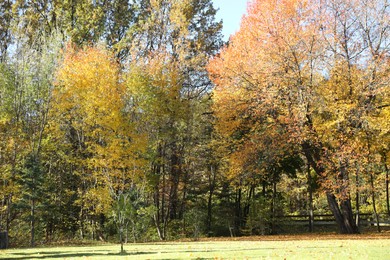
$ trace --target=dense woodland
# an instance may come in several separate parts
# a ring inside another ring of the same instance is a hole
[[[206,236],[262,235],[286,232],[307,232],[314,227],[308,223],[293,231],[291,218],[282,229],[281,217],[332,213],[336,223],[333,230],[342,233],[361,233],[360,216],[365,213],[378,223],[389,219],[390,109],[390,1],[384,0],[251,0],[238,32],[224,44],[221,33],[222,22],[215,19],[216,10],[210,0],[1,0],[0,9],[0,231],[7,231],[12,245],[31,245],[71,239],[91,239],[109,241],[144,241]]]

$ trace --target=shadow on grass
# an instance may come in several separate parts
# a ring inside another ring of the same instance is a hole
[[[32,253],[16,252],[11,254],[14,255],[22,255],[20,256],[34,255],[38,254],[39,255],[54,255],[63,254],[67,254],[67,252],[61,251],[39,251],[37,252]],[[101,253],[97,253],[102,251],[107,252],[107,250],[92,250],[94,251],[90,253],[94,253],[103,254]]]
[[[26,253],[17,252],[9,254],[10,259],[44,259],[49,258],[54,259],[59,258],[88,257],[117,256],[118,258],[122,256],[135,256],[150,255],[172,253],[171,251],[163,251],[155,252],[151,251],[145,252],[140,251],[136,252],[131,252],[119,253],[121,252],[113,253],[114,252],[102,253],[108,251],[104,250],[95,250],[92,252],[77,252],[75,253],[63,251],[46,251]],[[221,249],[195,250],[197,249],[189,250],[177,250],[176,253],[184,254],[189,253],[205,253],[228,252],[226,251],[232,252],[239,251],[243,252],[250,251],[265,251],[280,250],[280,248],[276,248],[270,247],[264,248],[250,247],[248,248],[235,248],[231,249],[225,248]],[[319,246],[311,246],[307,247],[302,247],[308,249],[324,249],[329,248],[329,246],[317,247]],[[196,258],[201,260],[210,259],[214,259],[212,258]]]
[[[10,258],[8,259],[40,259],[51,258],[51,259],[55,258],[86,257],[111,256],[133,256],[149,254],[158,254],[155,252],[140,252],[110,253],[100,253],[96,252],[84,253],[77,253],[55,252],[37,252],[35,253],[14,253],[10,254]],[[12,256],[17,255],[19,256],[14,257]]]

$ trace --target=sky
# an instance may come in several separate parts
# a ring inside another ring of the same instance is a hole
[[[219,11],[217,12],[216,21],[223,20],[223,28],[222,32],[224,36],[224,40],[228,40],[230,35],[234,33],[239,29],[241,18],[246,11],[247,3],[250,0],[213,0],[214,6],[217,10],[219,7]]]

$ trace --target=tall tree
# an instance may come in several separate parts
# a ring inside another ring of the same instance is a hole
[[[72,165],[70,174],[76,175],[80,183],[78,187],[78,200],[75,201],[80,209],[79,216],[82,237],[85,231],[84,222],[89,218],[94,221],[99,215],[109,211],[113,199],[135,181],[139,176],[138,172],[142,165],[142,161],[139,156],[142,151],[145,142],[143,136],[138,133],[131,116],[132,112],[125,107],[126,92],[124,86],[120,81],[119,69],[117,64],[106,50],[99,48],[89,48],[78,50],[68,46],[65,59],[57,74],[57,86],[54,93],[53,111],[51,115],[52,124],[56,126],[57,135],[53,141],[67,143],[70,154],[68,163]]]
[[[132,31],[132,35],[127,36],[132,42],[127,48],[131,51],[129,67],[129,79],[127,83],[134,98],[134,104],[142,109],[140,115],[147,124],[145,128],[150,137],[150,156],[152,183],[155,189],[154,200],[157,210],[155,219],[157,229],[161,239],[166,239],[168,222],[174,219],[182,219],[185,207],[189,179],[191,176],[189,167],[193,161],[189,155],[193,154],[194,128],[195,121],[200,112],[195,110],[203,107],[197,105],[207,93],[211,85],[205,67],[207,58],[216,53],[220,45],[220,34],[221,24],[214,21],[215,11],[210,0],[163,1],[159,0],[141,2],[142,12],[139,21]]]
[[[12,219],[13,196],[18,193],[19,190],[16,181],[16,167],[19,161],[18,156],[25,147],[21,139],[23,138],[18,125],[20,120],[13,120],[18,114],[18,102],[17,87],[15,83],[16,77],[15,72],[8,64],[0,63],[0,70],[2,75],[3,75],[0,81],[0,93],[1,99],[0,104],[0,122],[1,136],[0,149],[1,162],[0,166],[2,174],[1,175],[1,225],[1,229],[10,232],[10,226]]]
[[[10,222],[10,214],[17,216],[25,214],[24,207],[30,207],[28,215],[31,221],[31,245],[34,245],[34,223],[36,204],[34,191],[41,188],[43,178],[40,161],[47,123],[47,118],[51,97],[53,73],[58,56],[58,52],[60,44],[54,33],[51,38],[39,37],[32,47],[26,43],[26,39],[21,36],[15,39],[16,48],[15,52],[10,58],[8,68],[4,70],[4,79],[1,87],[2,105],[2,128],[5,127],[2,133],[5,146],[2,152],[3,161],[1,165],[8,169],[4,177],[8,178],[4,184],[8,185],[12,191],[6,195],[8,216],[6,222]],[[12,188],[18,187],[19,192]],[[15,209],[14,205],[22,207]],[[29,200],[24,199],[30,196]]]
[[[382,12],[387,15],[388,11],[386,5],[377,4],[365,5],[357,1],[354,5],[348,1],[305,1],[287,0],[285,1],[255,1],[249,5],[248,14],[243,20],[240,30],[231,40],[230,44],[209,64],[209,70],[213,75],[216,86],[214,99],[220,119],[231,124],[226,124],[225,129],[234,133],[242,122],[249,121],[252,128],[259,120],[251,123],[250,118],[262,118],[261,124],[268,128],[276,124],[289,134],[285,141],[297,144],[300,151],[319,176],[328,200],[329,208],[333,212],[341,233],[356,233],[357,228],[353,220],[349,178],[353,153],[355,146],[354,140],[363,129],[356,119],[361,115],[359,111],[365,110],[364,102],[372,102],[361,86],[373,86],[370,84],[366,85],[365,79],[373,77],[363,76],[361,67],[369,66],[376,59],[374,55],[365,56],[367,46],[357,34],[365,31],[359,27],[353,6],[368,13],[372,8],[382,6]],[[380,113],[387,110],[386,100],[382,105],[377,105],[375,110]],[[385,97],[387,91],[379,87],[374,89],[381,96]],[[381,54],[389,52],[384,44],[380,44]],[[369,16],[381,24],[384,17]],[[222,106],[231,110],[224,111],[218,108]],[[383,75],[380,80],[384,80],[389,76]]]

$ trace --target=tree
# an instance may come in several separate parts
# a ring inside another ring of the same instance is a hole
[[[138,179],[142,179],[139,175],[139,171],[142,166],[142,152],[145,141],[144,137],[138,133],[132,117],[132,110],[128,110],[125,105],[126,90],[120,80],[119,68],[108,52],[101,48],[92,47],[77,50],[69,46],[66,50],[65,60],[57,72],[57,84],[54,94],[53,111],[51,115],[51,123],[55,128],[56,134],[53,141],[65,143],[70,154],[68,161],[72,170],[68,174],[76,175],[80,183],[78,187],[77,202],[80,209],[79,218],[81,225],[81,235],[84,236],[85,232],[84,222],[88,219],[94,221],[99,215],[109,212],[114,197],[109,194],[116,195],[127,188]]]
[[[45,132],[47,124],[47,117],[50,104],[52,85],[52,76],[58,55],[59,44],[54,34],[51,39],[43,37],[37,39],[33,46],[26,44],[26,39],[22,36],[15,38],[16,49],[13,55],[10,55],[8,63],[4,68],[4,77],[0,91],[2,98],[1,116],[2,120],[1,126],[2,142],[2,166],[4,170],[4,184],[10,187],[5,189],[3,204],[7,208],[6,228],[9,232],[10,221],[27,211],[23,209],[30,208],[28,215],[31,220],[31,246],[35,243],[34,228],[36,208],[35,204],[37,195],[34,191],[41,188],[43,177],[41,162],[42,148],[45,137]],[[30,194],[30,200],[24,200],[26,194]],[[13,206],[22,206],[19,209]],[[40,51],[37,51],[39,45]]]
[[[143,12],[141,12],[139,22],[127,39],[132,41],[127,48],[131,50],[128,68],[129,72],[127,84],[133,98],[131,104],[140,109],[139,117],[146,123],[143,128],[149,137],[149,141],[150,182],[154,190],[154,203],[157,209],[155,217],[156,228],[161,239],[166,239],[168,225],[170,221],[183,219],[189,182],[191,177],[190,166],[193,162],[193,148],[196,143],[194,130],[197,123],[197,115],[203,113],[196,108],[205,109],[199,104],[207,93],[211,85],[205,67],[206,60],[210,55],[215,54],[219,46],[221,24],[214,21],[215,10],[210,0],[166,1],[142,1]]]
[[[371,77],[362,76],[360,67],[369,66],[376,56],[372,55],[372,59],[364,60],[362,53],[366,51],[367,44],[363,44],[357,34],[364,31],[356,22],[356,17],[351,5],[344,1],[321,1],[315,2],[288,0],[290,1],[254,1],[248,8],[248,14],[243,20],[239,32],[233,36],[229,45],[224,48],[220,55],[210,62],[209,69],[216,85],[215,94],[216,112],[224,124],[224,133],[235,133],[243,123],[249,122],[249,130],[244,133],[252,132],[257,123],[266,128],[270,128],[276,125],[286,132],[285,142],[295,144],[293,151],[301,153],[319,176],[331,210],[342,233],[356,233],[357,228],[353,220],[350,192],[349,174],[351,170],[352,154],[355,148],[353,140],[362,129],[355,119],[359,117],[359,111],[365,108],[364,102],[370,102],[361,86],[366,86],[364,79]],[[367,11],[374,7],[379,8],[382,4],[365,6],[357,2],[357,6]],[[378,94],[385,95],[385,89],[377,88]],[[358,102],[354,101],[357,95],[360,98]],[[383,8],[384,14],[389,10]],[[374,16],[369,18],[375,20]],[[271,133],[266,134],[271,137]]]
[[[15,176],[16,174],[16,166],[19,160],[18,156],[25,147],[23,142],[21,141],[22,137],[20,129],[17,125],[19,122],[11,119],[18,115],[18,112],[16,104],[13,102],[17,92],[15,81],[16,77],[15,72],[8,64],[0,63],[0,70],[3,76],[0,81],[0,93],[1,97],[0,106],[0,130],[1,140],[0,145],[1,149],[0,151],[1,161],[0,168],[2,173],[1,178],[1,210],[0,214],[1,224],[1,229],[6,231],[8,234],[10,231],[10,225],[13,218],[11,209],[13,205],[13,197],[19,191]]]

